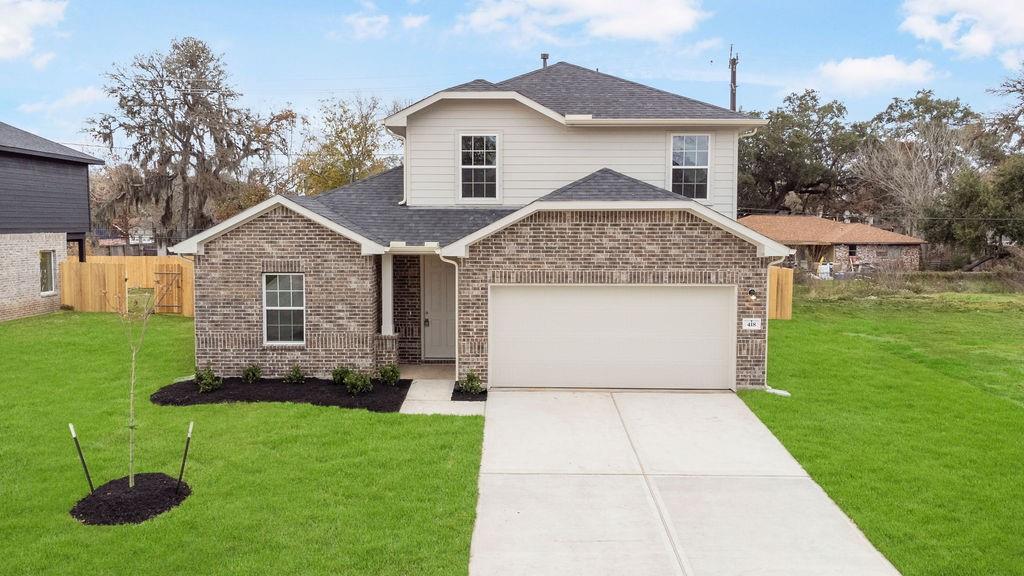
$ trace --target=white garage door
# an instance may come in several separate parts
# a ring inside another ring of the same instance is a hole
[[[491,286],[490,311],[489,379],[492,387],[515,387],[730,389],[734,387],[735,341],[735,291],[734,287],[658,286],[498,286]]]

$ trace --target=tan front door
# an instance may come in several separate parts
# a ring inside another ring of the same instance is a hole
[[[422,295],[422,336],[423,358],[446,359],[455,357],[455,329],[456,308],[455,285],[455,267],[444,262],[435,256],[423,256],[421,260]]]

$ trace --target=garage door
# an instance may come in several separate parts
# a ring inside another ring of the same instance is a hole
[[[662,388],[695,389],[728,389],[734,387],[735,341],[735,291],[734,287],[654,286],[491,286],[490,309],[489,380],[492,387]]]

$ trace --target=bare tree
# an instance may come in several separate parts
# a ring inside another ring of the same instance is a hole
[[[965,139],[960,130],[935,122],[921,122],[907,138],[890,138],[871,141],[863,145],[853,167],[854,172],[861,182],[877,191],[879,205],[887,217],[900,222],[905,233],[916,234],[921,220],[949,187],[956,174],[968,164]]]
[[[1024,69],[1023,67],[1016,77],[1008,78],[998,87],[988,91],[999,96],[1011,98],[1013,100],[1009,106],[994,116],[991,123],[994,132],[1003,137],[1008,146],[1013,152],[1020,153],[1024,152]]]
[[[234,190],[235,182],[245,179],[245,172],[254,165],[267,166],[274,155],[287,150],[287,132],[294,126],[296,115],[289,108],[264,117],[238,105],[240,94],[231,87],[224,63],[203,41],[194,38],[173,41],[169,52],[137,56],[129,66],[117,66],[108,74],[105,90],[115,103],[115,114],[103,114],[89,120],[86,130],[113,150],[117,134],[126,138],[126,157],[142,174],[142,187],[131,191],[138,203],[151,203],[157,207],[157,228],[154,235],[161,253],[166,246],[212,225],[212,201]]]

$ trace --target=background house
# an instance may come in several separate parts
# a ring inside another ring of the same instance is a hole
[[[918,270],[921,264],[921,246],[926,241],[865,224],[840,222],[809,215],[752,215],[740,219],[741,223],[772,239],[796,249],[796,253],[791,257],[799,267],[814,270],[820,261],[833,262],[835,271],[842,272],[856,270],[858,266],[866,264],[908,270]]]
[[[78,258],[85,260],[85,238],[89,228],[89,194],[88,165],[103,164],[100,160],[6,124],[0,121],[0,262],[0,321],[54,311],[60,307],[59,263],[68,255],[68,242],[76,243]]]

